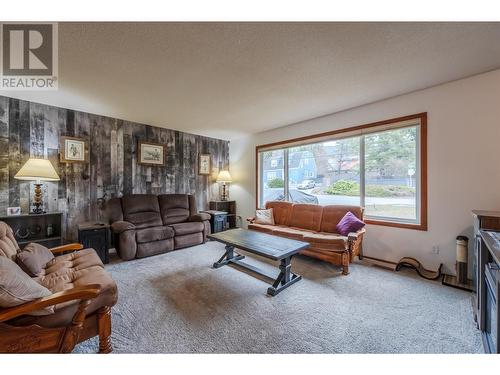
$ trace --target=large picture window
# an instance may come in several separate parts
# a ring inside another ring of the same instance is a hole
[[[355,127],[323,134],[267,145],[257,146],[258,177],[258,207],[264,207],[267,201],[275,200],[326,205],[332,204],[359,205],[365,207],[365,218],[368,223],[427,230],[426,207],[427,203],[426,184],[426,114],[424,113]]]

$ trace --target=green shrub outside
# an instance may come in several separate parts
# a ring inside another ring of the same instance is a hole
[[[284,188],[284,180],[283,180],[279,178],[275,178],[271,180],[267,182],[267,184],[269,188]]]
[[[366,185],[366,197],[406,197],[415,195],[415,188],[403,186],[391,185]],[[360,194],[360,190],[359,183],[353,181],[343,180],[339,180],[324,190],[326,194],[334,195],[357,196]]]

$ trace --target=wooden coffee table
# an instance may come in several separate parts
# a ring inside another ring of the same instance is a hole
[[[301,276],[291,272],[291,258],[301,250],[306,248],[310,245],[306,242],[294,240],[244,229],[235,229],[212,234],[208,236],[211,239],[225,244],[225,253],[218,261],[213,264],[214,269],[231,263],[273,280],[272,286],[268,288],[267,293],[273,297],[289,286],[301,280]],[[234,248],[236,248],[276,261],[280,261],[278,276],[270,274],[252,265],[241,261],[245,256],[235,253]]]

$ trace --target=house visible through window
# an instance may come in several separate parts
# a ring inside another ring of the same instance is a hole
[[[399,226],[426,230],[426,223],[425,160],[426,114],[421,114],[348,129],[299,140],[294,140],[276,145],[258,146],[258,206],[263,207],[266,201],[277,200],[325,205],[336,204],[365,206],[366,221],[377,224]]]

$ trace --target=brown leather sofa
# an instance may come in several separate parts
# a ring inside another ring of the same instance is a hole
[[[197,213],[194,195],[182,194],[166,194],[162,195],[140,194],[135,194],[109,200],[107,205],[115,247],[120,258],[124,260],[129,260],[151,256],[186,247],[192,246],[206,242],[210,230],[209,215],[205,213]]]
[[[350,210],[358,219],[363,220],[364,208],[357,206],[331,205],[324,206],[309,204],[295,204],[290,202],[276,201],[266,202],[266,209],[273,209],[275,225],[254,224],[254,218],[249,218],[248,229],[308,242],[310,247],[300,252],[302,254],[342,266],[342,273],[347,276],[349,264],[356,256],[362,257],[362,242],[365,228],[345,236],[336,233],[336,226],[345,214]]]
[[[55,257],[44,266],[40,274],[32,279],[49,290],[53,294],[14,307],[0,308],[0,353],[50,353],[71,352],[76,344],[99,335],[99,353],[111,353],[111,307],[116,304],[118,295],[117,285],[106,271],[99,257],[93,249],[83,249],[81,244],[69,244],[50,249],[54,255],[66,253]],[[10,227],[5,222],[0,222],[0,255],[15,263],[17,254],[21,251]],[[47,315],[37,316],[28,314],[53,306],[54,312]],[[19,267],[19,272],[25,272]]]

